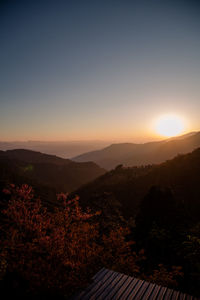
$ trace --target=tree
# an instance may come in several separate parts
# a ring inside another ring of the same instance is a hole
[[[34,197],[33,189],[27,185],[23,185],[19,187],[11,185],[3,191],[10,197],[7,208],[3,212],[6,218],[6,234],[2,246],[1,253],[2,277],[6,278],[7,274],[14,275],[15,286],[21,282],[25,287],[25,281],[27,291],[42,293],[50,292],[70,294],[75,288],[80,288],[87,284],[92,275],[102,267],[109,267],[120,271],[125,268],[135,274],[139,272],[138,261],[143,258],[143,252],[138,255],[131,250],[131,243],[126,241],[127,229],[118,227],[106,234],[100,235],[97,221],[96,219],[100,212],[92,213],[88,208],[84,213],[80,206],[78,197],[69,200],[66,194],[58,194],[58,200],[63,202],[63,205],[52,212],[43,207],[40,200]]]

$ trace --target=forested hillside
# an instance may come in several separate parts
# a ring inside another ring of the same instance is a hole
[[[0,151],[0,180],[6,182],[10,182],[22,184],[27,183],[39,188],[44,186],[48,188],[53,189],[58,192],[70,192],[81,186],[81,185],[93,180],[99,176],[105,173],[104,169],[100,168],[96,164],[91,162],[85,163],[79,163],[73,162],[67,159],[63,159],[56,156],[44,154],[43,153],[27,150],[19,149],[17,150]]]
[[[198,183],[200,178],[200,148],[191,153],[183,155],[179,155],[173,159],[157,165],[150,165],[139,167],[128,168],[120,166],[98,178],[94,181],[84,186],[75,192],[80,195],[83,202],[90,203],[92,206],[94,201],[96,204],[100,198],[99,203],[101,203],[101,198],[105,198],[105,195],[109,195],[115,198],[121,205],[121,209],[126,217],[134,217],[139,209],[139,204],[152,186],[158,186],[170,188],[174,196],[175,201],[176,201],[184,206],[188,213],[191,211],[191,213],[198,216],[200,206],[200,187]]]

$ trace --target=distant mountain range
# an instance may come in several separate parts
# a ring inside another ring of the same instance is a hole
[[[80,163],[74,162],[68,159],[63,159],[56,156],[44,154],[39,152],[21,149],[16,150],[0,151],[0,181],[20,184],[25,183],[33,185],[33,187],[49,187],[58,192],[70,192],[76,189],[82,185],[92,180],[105,173],[105,170],[101,168],[92,162]]]
[[[111,142],[105,141],[92,140],[90,141],[14,141],[6,142],[0,141],[0,150],[6,151],[4,150],[25,149],[40,152],[52,155],[55,155],[64,158],[70,158],[81,154],[85,152],[92,151],[108,146]]]
[[[174,138],[168,139],[162,141],[152,142],[141,144],[127,143],[113,144],[101,150],[89,152],[75,157],[72,159],[77,162],[81,162],[92,161],[96,163],[100,166],[108,170],[115,168],[117,165],[122,164],[125,166],[135,166],[151,164],[157,164],[169,159],[171,159],[178,154],[182,154],[190,152],[200,146],[200,132],[193,132],[188,134]]]

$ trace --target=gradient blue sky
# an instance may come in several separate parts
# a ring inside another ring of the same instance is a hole
[[[199,1],[132,0],[80,1],[38,0],[14,1],[6,0],[0,2],[0,140],[72,140],[95,139],[131,139],[138,141],[154,139],[155,135],[152,129],[152,122],[162,114],[175,113],[186,119],[186,131],[200,130],[200,6]]]

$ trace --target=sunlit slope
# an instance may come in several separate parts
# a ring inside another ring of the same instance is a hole
[[[102,167],[108,169],[108,170],[113,168],[122,163],[125,166],[136,166],[150,164],[160,163],[172,158],[178,154],[183,154],[192,151],[198,147],[200,147],[200,132],[196,132],[191,134],[180,137],[175,138],[157,142],[153,142],[142,144],[134,144],[130,143],[116,144],[110,145],[110,146],[98,151],[89,152],[76,157],[72,160],[79,162],[92,161],[96,163]]]

